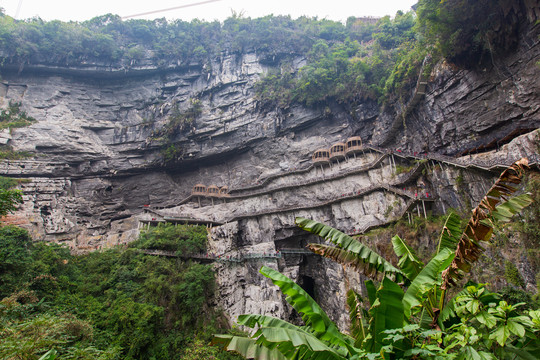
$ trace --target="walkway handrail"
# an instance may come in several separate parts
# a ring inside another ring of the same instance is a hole
[[[378,183],[369,186],[360,190],[342,194],[341,196],[334,197],[328,200],[327,200],[313,204],[303,205],[294,205],[271,209],[255,212],[251,212],[234,216],[224,221],[225,222],[231,222],[253,217],[261,216],[290,211],[296,211],[317,208],[327,206],[334,203],[359,197],[366,195],[369,193],[379,190],[387,190],[406,197],[411,198],[428,201],[432,201],[435,199],[426,197],[424,198],[420,197],[416,197],[412,194],[401,190],[393,186],[386,184]]]
[[[378,152],[382,155],[370,163],[356,168],[339,171],[339,172],[328,177],[322,177],[301,182],[297,182],[284,185],[238,195],[231,195],[226,198],[230,200],[236,200],[270,193],[290,189],[296,187],[314,185],[322,182],[335,180],[358,173],[364,172],[374,168],[391,155],[398,156],[405,159],[426,160],[437,161],[449,165],[462,168],[475,168],[487,171],[492,171],[507,167],[520,158],[522,156],[512,157],[509,156],[496,158],[489,161],[483,161],[476,159],[467,160],[463,158],[457,158],[435,153],[425,153],[421,154],[383,148],[370,144],[364,147],[368,151]],[[301,173],[312,170],[315,166],[311,165],[308,167],[291,171],[284,174],[276,174],[264,179],[263,181],[255,185],[237,189],[232,189],[229,194],[241,191],[263,188],[267,183],[276,178],[293,174]],[[420,168],[421,164],[417,164],[414,169],[408,172],[407,179],[410,180]],[[538,154],[529,155],[531,165],[536,164],[538,167]],[[191,201],[195,196],[189,195],[177,205],[181,205]],[[405,180],[400,179],[399,183],[405,183]]]
[[[171,257],[178,257],[182,258],[206,260],[210,261],[221,262],[241,262],[246,260],[255,259],[277,259],[282,258],[282,251],[271,251],[260,253],[244,253],[236,255],[224,255],[226,254],[217,255],[210,253],[206,253],[190,254],[186,255],[180,254],[178,252],[154,249],[138,249],[138,251],[147,255]]]

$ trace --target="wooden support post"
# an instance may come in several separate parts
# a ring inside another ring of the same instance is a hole
[[[419,218],[421,216],[420,212],[420,208],[418,202],[417,205],[417,211]]]
[[[422,202],[423,209],[424,215],[424,217],[427,218],[426,208],[425,207],[425,203],[423,199]]]

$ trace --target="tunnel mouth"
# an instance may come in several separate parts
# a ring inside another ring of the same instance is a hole
[[[301,284],[301,287],[314,299],[316,298],[315,287],[315,280],[311,277],[306,275],[302,275],[300,280]]]

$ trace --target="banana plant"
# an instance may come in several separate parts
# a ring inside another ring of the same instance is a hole
[[[531,203],[532,199],[528,193],[512,198],[508,197],[518,190],[523,176],[528,167],[526,159],[520,159],[503,172],[493,186],[475,209],[464,230],[461,230],[461,219],[452,212],[447,218],[440,235],[434,258],[425,267],[415,253],[399,236],[395,236],[392,240],[394,250],[399,259],[397,268],[373,250],[364,245],[357,240],[331,227],[309,219],[297,218],[296,223],[300,228],[320,236],[336,246],[321,244],[308,244],[307,248],[318,254],[332,259],[344,265],[352,267],[360,271],[366,276],[373,279],[388,278],[407,287],[403,297],[404,311],[407,320],[417,313],[426,325],[427,314],[431,320],[431,326],[435,327],[438,322],[438,316],[445,305],[446,289],[455,284],[478,258],[483,250],[482,243],[489,242],[493,231],[493,221],[509,221],[513,216]]]
[[[469,272],[473,263],[477,261],[479,257],[484,250],[482,243],[489,243],[493,232],[493,219],[504,222],[509,220],[532,202],[532,199],[529,194],[525,194],[509,199],[510,196],[519,190],[522,178],[528,168],[528,162],[526,158],[522,158],[513,164],[503,172],[481,201],[477,207],[473,209],[472,214],[467,224],[458,241],[454,259],[448,268],[442,273],[443,281],[442,288],[445,289],[455,285],[457,281],[463,277],[464,273]]]
[[[340,332],[337,327],[308,293],[286,276],[273,269],[264,266],[260,269],[260,273],[267,277],[287,295],[286,301],[301,315],[305,325],[297,326],[274,317],[262,315],[240,315],[237,323],[256,330],[251,336],[247,337],[227,335],[215,335],[213,342],[221,346],[228,351],[234,351],[249,359],[314,359],[357,359],[362,350],[354,346],[355,342],[353,338]]]
[[[316,253],[358,270],[366,276],[379,282],[378,286],[371,280],[366,281],[370,310],[365,310],[361,296],[353,291],[349,291],[347,299],[350,311],[352,337],[342,334],[315,301],[300,287],[291,280],[277,271],[263,266],[260,272],[267,277],[287,295],[286,299],[302,316],[305,326],[296,326],[279,319],[262,315],[241,315],[237,322],[256,331],[250,336],[217,335],[213,340],[229,351],[235,351],[247,358],[264,359],[358,359],[380,354],[385,358],[399,358],[406,353],[407,344],[402,344],[396,336],[388,337],[388,332],[417,322],[424,328],[444,328],[443,321],[455,315],[455,301],[451,300],[446,308],[446,290],[455,284],[478,258],[483,250],[481,242],[489,242],[493,229],[493,220],[506,221],[533,201],[526,193],[510,200],[509,196],[517,190],[527,166],[527,159],[522,159],[506,169],[472,214],[463,232],[460,219],[454,212],[448,216],[441,232],[434,257],[425,265],[408,245],[398,236],[392,238],[393,248],[399,259],[397,268],[373,250],[351,237],[331,227],[309,219],[297,218],[296,223],[300,228],[320,236],[335,245],[309,244],[307,248]],[[390,351],[391,355],[384,357],[385,351]],[[443,318],[439,318],[442,310]]]

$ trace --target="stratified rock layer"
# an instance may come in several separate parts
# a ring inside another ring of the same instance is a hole
[[[292,316],[276,289],[256,271],[263,264],[273,266],[307,287],[344,329],[347,320],[342,305],[346,290],[361,283],[359,277],[328,261],[304,253],[274,254],[285,249],[300,249],[309,241],[319,241],[294,227],[294,216],[310,217],[354,234],[409,214],[443,213],[449,208],[464,208],[478,201],[503,165],[520,156],[535,157],[537,133],[515,138],[522,133],[532,131],[540,126],[539,46],[537,25],[524,34],[515,53],[496,58],[491,69],[471,71],[457,70],[442,62],[434,68],[425,96],[401,119],[402,107],[396,104],[381,110],[377,103],[368,101],[351,108],[331,102],[321,107],[308,108],[298,105],[285,109],[263,109],[254,97],[254,85],[268,69],[254,54],[224,55],[206,68],[133,69],[126,73],[88,69],[68,69],[27,66],[20,72],[2,68],[0,105],[5,107],[11,101],[21,102],[23,110],[38,121],[29,127],[0,132],[0,144],[37,154],[33,159],[0,162],[3,175],[27,179],[21,186],[26,195],[23,207],[5,220],[27,227],[36,240],[63,242],[80,252],[130,242],[136,238],[141,225],[183,217],[212,223],[210,252],[231,258],[263,253],[262,257],[239,262],[217,262],[219,302],[231,316],[246,312]],[[310,167],[312,151],[343,141],[352,136],[362,137],[365,151],[331,166]],[[186,112],[195,102],[201,105],[202,113],[183,125],[166,141],[164,133],[175,111]],[[229,187],[230,198],[190,198],[192,188],[197,183]],[[463,156],[459,161],[438,156],[468,153],[493,148],[491,153]],[[468,160],[498,160],[491,164],[468,166]],[[175,144],[172,157],[163,156],[170,144]]]

